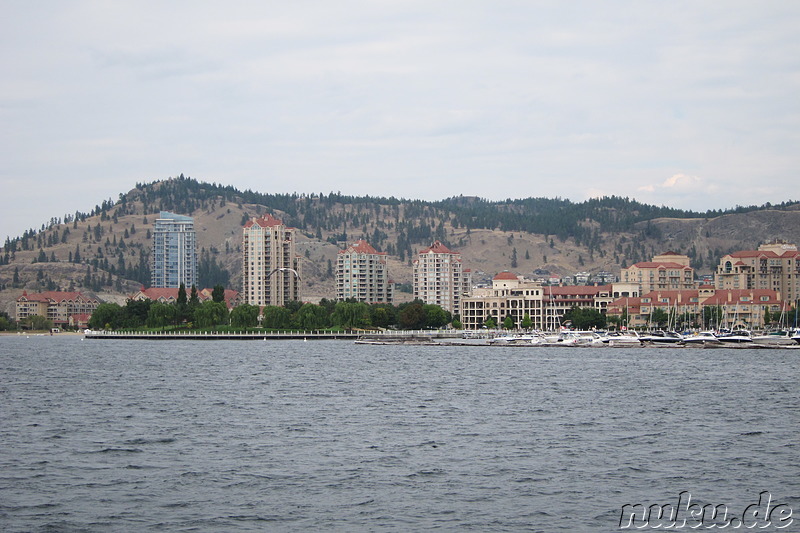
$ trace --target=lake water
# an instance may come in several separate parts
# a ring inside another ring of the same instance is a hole
[[[724,504],[734,516],[758,501],[762,492],[795,511],[794,523],[781,531],[800,531],[800,351],[731,349],[600,349],[387,346],[356,345],[347,341],[116,341],[61,337],[0,336],[0,530],[10,531],[618,531],[622,506],[676,503],[683,490],[694,502]]]

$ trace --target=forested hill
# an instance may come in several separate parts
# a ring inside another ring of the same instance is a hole
[[[342,219],[325,215],[342,206],[353,206],[344,213],[362,212],[369,210],[397,213],[402,205],[408,220],[423,215],[440,220],[449,220],[454,226],[472,229],[495,229],[557,236],[562,239],[579,237],[585,233],[588,223],[595,222],[605,232],[632,231],[636,223],[661,218],[715,218],[723,215],[771,209],[798,209],[798,202],[787,202],[722,210],[710,210],[702,213],[644,204],[628,198],[610,196],[577,203],[564,199],[532,198],[491,201],[475,197],[458,196],[438,201],[429,201],[389,197],[349,196],[338,193],[276,194],[238,190],[233,187],[199,182],[182,175],[175,179],[147,184],[139,184],[131,194],[135,197],[137,192],[146,206],[160,205],[164,210],[186,213],[191,213],[215,198],[264,206],[267,210],[285,212],[287,224],[307,228],[318,225],[331,229],[343,222],[350,222],[356,215]]]
[[[607,197],[577,203],[566,199],[531,198],[497,201],[461,196],[435,201],[389,197],[349,196],[334,192],[273,194],[202,182],[183,176],[137,185],[133,190],[102,202],[91,212],[54,216],[49,222],[5,242],[0,257],[0,291],[72,289],[124,294],[150,283],[150,231],[157,214],[163,210],[194,216],[201,250],[201,286],[212,286],[218,282],[239,290],[241,227],[249,217],[271,212],[301,232],[300,251],[305,257],[304,270],[309,294],[331,297],[333,289],[331,266],[341,245],[365,237],[375,248],[389,253],[390,273],[398,282],[409,283],[411,278],[410,258],[421,248],[438,239],[460,253],[466,266],[487,277],[506,269],[526,275],[545,270],[561,275],[581,270],[618,272],[620,268],[668,250],[689,254],[696,268],[710,272],[719,256],[732,250],[754,248],[766,240],[779,239],[800,243],[800,205],[795,201],[699,213],[643,204],[629,198]]]

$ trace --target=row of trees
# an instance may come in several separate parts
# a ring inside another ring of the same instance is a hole
[[[224,292],[221,286],[216,286],[211,300],[200,302],[194,289],[190,297],[186,297],[185,290],[179,290],[178,301],[169,304],[147,300],[129,300],[124,306],[113,303],[100,304],[91,317],[89,327],[93,329],[112,329],[186,327],[192,329],[201,329],[227,327],[241,329],[254,328],[315,330],[331,328],[347,329],[370,328],[396,328],[407,329],[440,328],[454,322],[455,327],[461,327],[451,314],[440,307],[416,301],[396,306],[389,304],[369,304],[353,301],[336,301],[324,299],[318,304],[295,302],[288,302],[286,306],[267,306],[260,310],[258,306],[242,304],[229,310],[223,299]]]

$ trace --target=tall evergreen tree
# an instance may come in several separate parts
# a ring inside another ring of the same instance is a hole
[[[178,290],[177,301],[175,302],[179,305],[186,305],[188,301],[186,292],[186,288],[184,283],[181,283]]]
[[[212,301],[220,303],[224,302],[224,297],[225,291],[224,286],[220,285],[215,285],[212,291]]]

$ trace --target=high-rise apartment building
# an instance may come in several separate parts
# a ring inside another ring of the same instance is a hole
[[[178,288],[182,283],[187,288],[197,285],[198,265],[196,235],[192,217],[174,214],[163,210],[154,224],[152,258],[151,286],[158,288]]]
[[[418,257],[413,263],[413,295],[427,304],[436,304],[455,315],[461,314],[461,297],[470,294],[471,288],[471,270],[463,268],[460,254],[450,250],[439,241],[435,241],[431,247],[422,250],[418,253]]]
[[[300,259],[296,256],[295,241],[295,229],[286,226],[278,219],[268,214],[258,218],[253,218],[243,226],[243,300],[248,304],[262,306],[270,305],[283,306],[289,301],[300,300]]]
[[[344,249],[338,252],[335,276],[336,276],[337,300],[354,299],[361,302],[370,303],[393,303],[393,285],[388,276],[386,259],[387,253],[378,251],[364,240],[360,240]]]

